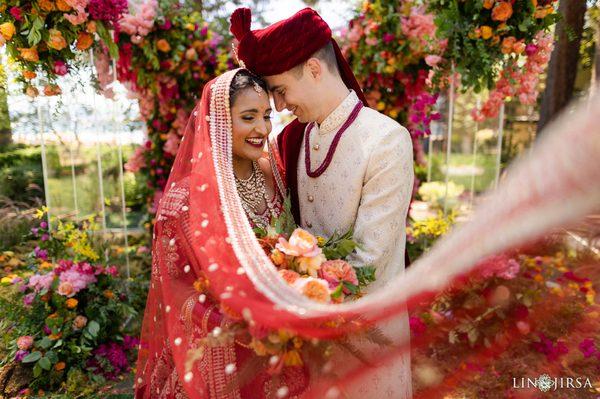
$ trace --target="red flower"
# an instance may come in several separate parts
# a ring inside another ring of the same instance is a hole
[[[22,10],[18,7],[15,6],[10,8],[10,13],[16,20],[21,22],[23,21]]]

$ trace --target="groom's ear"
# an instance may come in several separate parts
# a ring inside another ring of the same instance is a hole
[[[307,69],[307,71],[314,80],[319,81],[321,80],[323,72],[323,66],[321,62],[318,58],[314,57],[307,59],[305,66]]]

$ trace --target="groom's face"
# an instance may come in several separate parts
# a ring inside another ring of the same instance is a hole
[[[264,77],[272,94],[276,110],[279,112],[286,109],[293,113],[301,123],[308,123],[316,120],[316,116],[314,111],[315,93],[318,92],[315,88],[315,80],[308,72],[300,73],[297,69],[284,72],[281,74]]]

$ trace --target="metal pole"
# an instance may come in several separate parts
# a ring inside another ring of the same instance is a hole
[[[121,209],[122,213],[124,242],[125,246],[126,273],[128,280],[130,277],[130,267],[128,251],[129,250],[128,241],[128,230],[126,214],[126,206],[124,184],[122,149],[122,142],[121,135],[116,130],[116,108],[117,104],[116,91],[113,100],[112,116],[113,126],[117,135],[118,145],[119,174],[120,190],[122,205]],[[112,62],[114,78],[113,88],[117,81],[116,68],[116,63],[113,58]]]
[[[98,134],[96,134],[96,144],[97,162],[99,185],[100,196],[101,202],[102,229],[103,237],[106,233],[107,228],[106,223],[105,196],[104,197],[103,179],[102,164],[100,144]],[[93,74],[94,68],[94,60],[93,51],[94,50],[90,49],[90,61],[92,72]],[[96,111],[96,94],[92,88],[92,102],[93,110]],[[96,128],[96,125],[93,126]]]
[[[37,101],[37,106],[38,118],[40,126],[41,148],[42,166],[44,187],[45,199],[47,209],[47,215],[48,231],[51,232],[51,218],[50,205],[51,207],[50,199],[48,177],[48,169],[46,153],[46,149],[44,135],[44,121],[42,111],[41,100],[38,96]]]
[[[473,205],[474,197],[474,193],[475,175],[477,155],[477,135],[479,128],[479,124],[477,120],[475,123],[475,129],[473,141],[473,153],[472,170],[471,177],[470,192],[469,209],[472,209]],[[480,100],[479,95],[476,100],[476,106],[478,110],[480,107]]]
[[[448,195],[449,175],[449,171],[451,152],[452,131],[453,125],[454,103],[455,99],[454,98],[455,86],[454,82],[455,76],[455,68],[454,63],[452,63],[451,70],[451,75],[449,93],[449,105],[448,118],[447,141],[446,162],[445,185],[444,204],[443,211],[444,217],[447,213],[447,201]]]
[[[494,188],[497,188],[499,181],[500,171],[501,157],[502,145],[504,125],[504,115],[505,107],[504,103],[502,103],[499,114],[498,137],[497,145],[496,168],[496,173],[495,177]]]

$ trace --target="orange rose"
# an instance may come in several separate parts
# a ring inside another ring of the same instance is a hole
[[[61,361],[61,362],[56,363],[54,367],[55,370],[58,371],[64,370],[66,366],[66,363]]]
[[[47,96],[52,96],[61,94],[62,92],[61,88],[57,85],[51,84],[44,86],[44,95]],[[65,283],[61,283],[61,285],[67,283],[65,284],[69,284],[71,290],[70,292],[68,287],[66,287],[64,292],[69,292],[69,294],[64,295],[67,296],[71,296],[73,293],[73,288],[71,284],[69,283],[63,282]],[[61,293],[60,290],[60,285],[59,288],[59,294]]]
[[[493,33],[492,28],[488,26],[481,26],[480,30],[481,34],[481,37],[485,40],[486,40],[492,37]]]
[[[7,6],[7,4],[1,4],[0,7],[0,13],[4,12],[6,10]]]
[[[156,44],[157,47],[159,51],[166,52],[170,51],[171,48],[167,40],[163,39],[160,39]]]
[[[80,32],[78,36],[77,41],[76,48],[79,50],[83,51],[89,48],[93,43],[93,36],[88,33],[84,32]]]
[[[293,287],[297,289],[301,293],[308,298],[317,302],[326,303],[330,302],[331,300],[328,284],[325,280],[320,279],[311,277],[305,278],[300,278],[294,283]]]
[[[503,54],[507,54],[511,53],[513,49],[513,45],[514,45],[516,41],[516,37],[510,36],[512,37],[507,37],[502,40],[501,49],[501,50]]]
[[[39,0],[38,4],[42,10],[49,12],[54,10],[55,6],[53,2],[49,0]]]
[[[105,297],[109,299],[113,299],[115,297],[114,293],[110,290],[105,290],[103,294],[104,294]]]
[[[28,80],[30,80],[36,77],[37,75],[35,72],[27,70],[26,70],[22,72],[23,77]]]
[[[51,334],[47,337],[52,340],[57,340],[61,338],[62,336],[62,332],[57,333],[59,334]]]
[[[54,49],[59,51],[67,47],[67,43],[65,39],[60,31],[55,29],[50,29],[49,31],[50,35],[49,39],[47,43],[49,48]]]
[[[95,21],[90,21],[87,23],[86,30],[89,33],[95,33],[97,29]]]
[[[283,269],[278,271],[279,275],[290,285],[293,285],[300,277],[300,275],[296,272],[291,270],[285,269]]]
[[[36,46],[29,48],[17,48],[20,53],[21,58],[26,61],[35,62],[39,61],[39,57]]]
[[[518,41],[513,45],[513,49],[515,53],[519,54],[523,53],[526,47],[525,43],[522,41]]]
[[[68,309],[74,309],[78,304],[78,300],[74,298],[69,298],[65,303]]]
[[[57,0],[56,3],[56,5],[57,9],[63,12],[67,12],[71,10],[71,6],[68,5],[65,0]]]
[[[280,266],[284,264],[285,260],[285,256],[282,252],[277,249],[273,249],[271,252],[271,259],[274,264],[278,266]]]
[[[513,13],[513,9],[511,3],[507,2],[498,2],[494,7],[492,11],[492,19],[496,21],[502,21],[500,22],[507,21],[511,17]]]
[[[11,22],[7,22],[0,24],[0,33],[5,40],[11,40],[16,31],[15,25]]]
[[[484,8],[487,9],[491,9],[493,7],[495,0],[484,0],[483,5]]]

